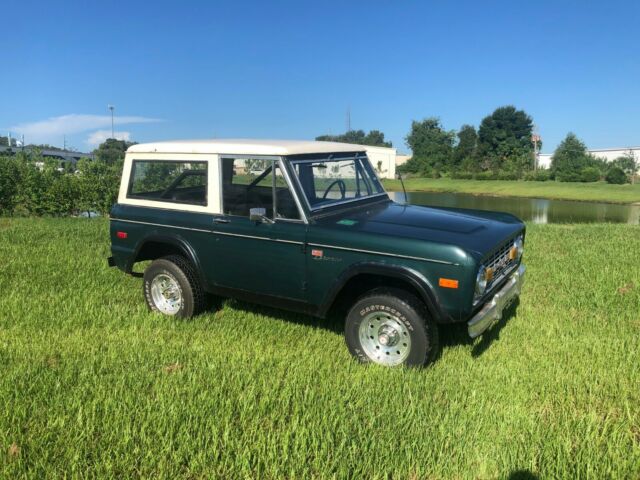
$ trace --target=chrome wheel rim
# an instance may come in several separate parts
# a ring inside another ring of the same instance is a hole
[[[411,348],[411,336],[408,330],[402,321],[397,317],[387,312],[372,312],[365,317],[360,324],[359,331],[359,335],[360,343],[364,351],[371,361],[387,366],[393,366],[403,363],[409,355]]]
[[[183,298],[182,291],[176,279],[170,275],[166,274],[159,274],[153,278],[150,289],[152,299],[156,308],[161,312],[168,315],[174,315],[178,313],[183,304]]]

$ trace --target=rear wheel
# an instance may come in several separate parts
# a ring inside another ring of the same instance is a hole
[[[410,366],[423,366],[435,359],[439,346],[438,331],[437,326],[430,316],[423,302],[409,293],[399,289],[376,289],[359,298],[347,315],[345,330],[346,341],[350,351],[360,362],[372,362],[387,366],[405,365]]]
[[[149,309],[163,314],[183,318],[188,318],[201,312],[206,306],[206,294],[194,266],[185,258],[179,255],[171,255],[153,261],[144,272],[144,280],[143,284],[145,298]]]

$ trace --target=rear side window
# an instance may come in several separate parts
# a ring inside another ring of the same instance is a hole
[[[179,161],[135,160],[132,163],[132,169],[127,197],[147,200],[197,205],[207,205],[207,162]]]

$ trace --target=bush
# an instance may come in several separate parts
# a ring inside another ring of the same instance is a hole
[[[623,184],[627,182],[627,176],[621,168],[615,166],[610,168],[607,173],[605,178],[608,184]]]
[[[596,182],[600,180],[600,172],[597,168],[593,167],[587,167],[581,170],[581,182]]]
[[[582,180],[581,172],[577,171],[573,172],[574,171],[570,172],[556,172],[556,179],[561,182],[581,182]]]
[[[453,179],[473,179],[475,175],[471,172],[458,171],[456,172],[452,172],[451,177]]]
[[[494,172],[490,171],[486,171],[484,172],[480,172],[476,175],[476,179],[479,180],[497,180],[497,176]]]
[[[0,214],[11,214],[13,211],[17,202],[17,197],[19,192],[18,188],[20,180],[20,171],[19,166],[13,157],[0,157]]]
[[[519,175],[515,172],[499,172],[497,176],[498,181],[499,180],[519,180]]]
[[[546,169],[540,169],[538,170],[530,171],[525,173],[524,178],[525,181],[547,181],[551,180],[551,171]]]

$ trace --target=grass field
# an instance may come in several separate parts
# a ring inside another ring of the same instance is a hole
[[[640,229],[627,225],[529,226],[527,246],[528,281],[520,303],[509,318],[480,340],[468,341],[462,328],[443,329],[444,347],[438,362],[422,371],[357,365],[346,352],[340,324],[227,301],[221,310],[208,312],[191,321],[177,321],[150,314],[143,303],[140,280],[106,267],[108,223],[102,219],[0,219],[0,478],[130,477],[175,478],[640,478]]]
[[[455,192],[477,194],[557,199],[615,203],[640,203],[640,184],[612,185],[600,182],[596,183],[568,183],[550,181],[546,182],[514,181],[463,180],[444,178],[439,179],[419,178],[412,178],[404,180],[406,191]],[[386,189],[392,191],[403,191],[399,180],[383,180]]]

